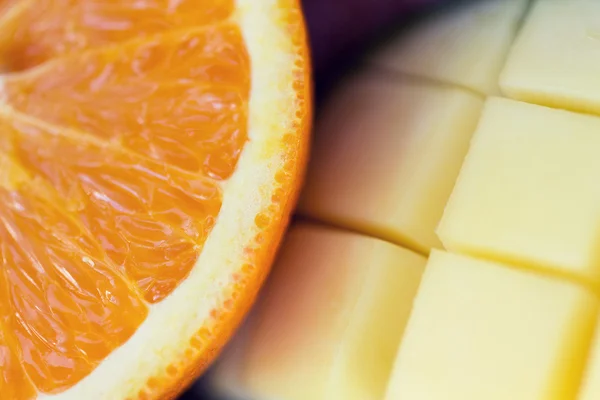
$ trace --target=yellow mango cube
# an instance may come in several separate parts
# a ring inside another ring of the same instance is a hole
[[[437,231],[445,247],[454,251],[497,259],[531,268],[536,268],[595,284],[600,281],[600,158],[600,118],[498,98],[492,98],[486,103],[481,119],[462,169]]]
[[[230,340],[221,353],[217,361],[206,374],[204,380],[205,386],[208,386],[212,393],[218,394],[225,400],[264,400],[251,397],[247,390],[242,384],[242,380],[243,364],[248,336],[246,333],[249,328],[249,322],[251,319],[251,312],[247,317],[245,322],[236,332],[234,339]]]
[[[600,317],[597,322],[595,336],[593,343],[592,349],[590,353],[585,373],[578,400],[596,400],[600,399]]]
[[[535,2],[527,21],[517,39],[502,73],[500,82],[503,93],[520,100],[567,109],[600,113],[600,0],[539,0]]]
[[[272,274],[242,336],[237,338],[238,344],[234,354],[224,359],[217,369],[234,371],[229,375],[235,388],[244,388],[247,397],[255,399],[302,400],[353,400],[376,399],[383,396],[393,361],[407,321],[426,261],[424,257],[403,248],[375,239],[351,233],[304,224],[293,227],[286,240]]]
[[[592,293],[576,285],[529,272],[517,270],[498,264],[434,250],[427,265],[387,391],[386,400],[560,400],[573,399],[577,391],[597,312],[597,299]]]
[[[372,63],[390,70],[463,86],[478,92],[487,94],[498,93],[498,77],[503,65],[508,51],[527,4],[527,0],[486,0],[441,10],[438,17],[431,17],[413,27],[388,44],[374,56]]]
[[[299,206],[301,214],[388,240],[427,253],[431,247],[441,246],[434,232],[456,178],[480,113],[482,101],[479,97],[461,90],[413,82],[405,79],[390,81],[379,75],[362,74],[347,82],[329,103],[318,125],[306,185]]]

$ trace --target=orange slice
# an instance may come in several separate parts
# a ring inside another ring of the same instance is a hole
[[[0,76],[0,255],[0,390],[3,399],[121,399],[172,398],[211,362],[248,310],[269,269],[292,210],[303,177],[310,124],[310,98],[308,57],[302,16],[296,0],[257,1],[253,0],[4,0],[0,2],[0,63],[6,72]]]

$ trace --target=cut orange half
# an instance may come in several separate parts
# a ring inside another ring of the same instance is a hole
[[[311,106],[307,47],[302,16],[297,0],[113,0],[0,0],[0,60],[5,73],[0,76],[0,296],[0,398],[5,399],[140,399],[173,397],[210,363],[248,310],[268,270],[293,209],[304,172]]]

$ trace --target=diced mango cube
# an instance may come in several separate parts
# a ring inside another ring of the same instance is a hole
[[[534,5],[528,18],[512,49],[500,79],[501,88],[504,93],[516,99],[573,110],[600,113],[600,0],[537,0]]]
[[[470,149],[437,231],[446,248],[458,252],[482,256],[549,271],[596,284],[600,281],[600,135],[600,118],[498,98],[491,98],[486,104]]]
[[[387,391],[386,400],[556,400],[573,399],[577,391],[596,317],[597,300],[594,294],[576,285],[529,272],[521,271],[498,264],[434,250],[427,265]]]
[[[236,355],[223,361],[234,365],[220,365],[218,369],[233,368],[237,374],[232,385],[244,388],[248,397],[256,399],[300,400],[352,400],[377,399],[383,396],[393,361],[407,321],[426,261],[423,256],[385,242],[356,234],[305,224],[295,226],[288,235],[272,274],[253,313],[243,337],[235,340],[244,340]]]
[[[580,393],[578,400],[596,400],[600,399],[600,317],[597,322],[595,336],[593,343],[592,349],[590,353]]]
[[[429,18],[398,37],[375,55],[373,63],[391,70],[463,86],[480,93],[491,94],[498,93],[498,78],[518,25],[526,8],[527,0],[492,0],[463,5],[449,9],[442,9],[437,18]]]
[[[480,113],[482,101],[479,97],[460,90],[402,80],[390,82],[382,77],[364,74],[346,83],[330,102],[318,126],[306,185],[300,204],[301,214],[388,240],[424,252],[440,244],[434,232],[459,170]]]
[[[243,362],[247,346],[246,345],[248,337],[247,332],[251,318],[251,312],[247,317],[245,322],[237,331],[234,338],[230,340],[222,351],[217,361],[205,375],[203,382],[211,392],[219,395],[218,399],[229,400],[264,400],[257,398],[253,398],[247,390],[242,384]]]

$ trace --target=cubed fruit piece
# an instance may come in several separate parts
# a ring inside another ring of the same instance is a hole
[[[245,356],[248,326],[251,319],[251,314],[249,314],[245,323],[236,332],[234,339],[230,340],[219,356],[217,361],[205,375],[203,380],[210,392],[220,396],[215,399],[222,400],[266,400],[264,399],[254,399],[243,385],[241,379],[242,375],[243,361]]]
[[[390,80],[380,76],[363,74],[347,82],[329,103],[318,126],[307,182],[300,205],[300,212],[305,215],[389,240],[426,253],[432,247],[440,245],[434,231],[443,212],[444,206],[451,191],[479,116],[482,100],[476,96],[461,90],[412,82],[406,79]]]
[[[488,262],[434,250],[428,263],[393,371],[385,400],[558,400],[573,399],[577,391],[592,333],[597,309],[597,299],[592,293],[574,284]]]
[[[595,336],[593,343],[592,351],[590,352],[584,377],[578,400],[596,400],[600,399],[600,317],[597,322]]]
[[[501,75],[500,83],[503,93],[520,100],[574,110],[600,113],[600,0],[537,0],[534,5],[528,18],[511,51],[505,68]]]
[[[438,18],[428,18],[425,22],[417,24],[384,47],[373,59],[374,64],[396,71],[463,86],[475,91],[487,94],[498,93],[498,76],[527,4],[527,0],[493,0],[487,1],[469,2],[453,8],[440,10]]]
[[[249,322],[244,338],[243,349],[228,361],[239,365],[222,366],[218,368],[237,368],[241,373],[234,385],[244,388],[248,397],[256,399],[300,400],[352,400],[377,399],[383,396],[395,356],[426,261],[424,257],[389,243],[356,234],[305,224],[293,227],[286,240],[273,271]]]
[[[487,102],[464,164],[437,231],[446,248],[458,252],[483,256],[564,275],[596,284],[600,281],[600,252],[598,248],[600,235],[600,118],[498,98],[491,98]]]

